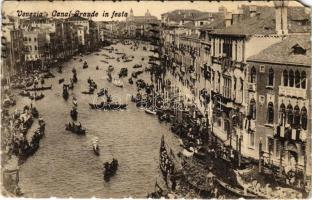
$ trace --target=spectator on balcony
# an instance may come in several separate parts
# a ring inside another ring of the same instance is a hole
[[[307,130],[307,110],[305,106],[303,106],[301,110],[301,125],[302,129]]]
[[[293,127],[296,129],[300,128],[300,110],[298,105],[296,105],[294,109],[294,114]]]
[[[256,83],[256,68],[254,66],[251,68],[250,77],[250,83]]]
[[[289,103],[287,107],[287,122],[291,127],[293,123],[293,108],[290,102]]]
[[[285,126],[286,122],[286,108],[284,103],[282,102],[280,106],[280,124],[281,126]]]

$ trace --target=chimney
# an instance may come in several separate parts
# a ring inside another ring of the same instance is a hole
[[[252,17],[256,16],[257,11],[257,7],[255,5],[251,5],[249,9],[250,15],[250,17]]]
[[[225,19],[224,17],[225,21],[225,26],[227,27],[232,25],[232,13],[231,12],[227,12],[225,15]]]
[[[287,13],[288,1],[281,0],[283,1],[274,1],[275,10],[275,14],[276,18],[275,17],[276,27],[276,32],[279,36],[280,35],[288,34],[288,23],[287,18],[288,14]]]

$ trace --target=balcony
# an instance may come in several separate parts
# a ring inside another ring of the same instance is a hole
[[[251,92],[256,92],[256,83],[248,83],[248,91]]]
[[[297,141],[306,142],[307,136],[307,131],[302,129],[293,129],[289,127],[288,128],[283,126],[275,126],[274,129],[274,134],[275,138],[281,138],[285,139],[289,141]]]
[[[299,88],[284,86],[279,86],[279,95],[282,96],[293,97],[298,98],[307,99],[307,91],[308,90]]]

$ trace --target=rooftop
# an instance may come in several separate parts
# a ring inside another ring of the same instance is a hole
[[[252,17],[248,17],[247,19],[243,20],[239,23],[235,24],[223,29],[219,29],[213,32],[214,34],[237,35],[244,35],[265,34],[263,35],[270,34],[276,34],[275,21],[275,8],[266,6],[257,6],[257,11],[256,15]],[[302,24],[297,20],[303,20],[309,21],[309,14],[305,12],[305,7],[288,7],[288,29],[289,33],[306,33],[310,32],[310,27],[311,27],[310,23]]]
[[[212,30],[225,28],[225,24],[224,17],[223,13],[218,13],[218,15],[214,15],[214,21],[213,21],[209,24],[205,24],[199,27],[200,30]]]
[[[274,44],[263,50],[259,53],[248,58],[247,61],[265,62],[283,64],[289,64],[300,65],[311,66],[311,59],[310,57],[311,53],[311,49],[310,36],[306,35],[306,36],[302,35],[300,36],[290,36],[278,43]],[[301,53],[295,53],[296,48],[298,48],[302,49]]]

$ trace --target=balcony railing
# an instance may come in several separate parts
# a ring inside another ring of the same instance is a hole
[[[307,98],[307,91],[308,90],[299,88],[283,86],[279,86],[279,95],[283,96],[294,97],[305,99]]]
[[[274,136],[278,138],[283,138],[290,141],[297,141],[306,142],[307,136],[307,131],[302,129],[297,129],[287,128],[283,126],[274,126]]]

